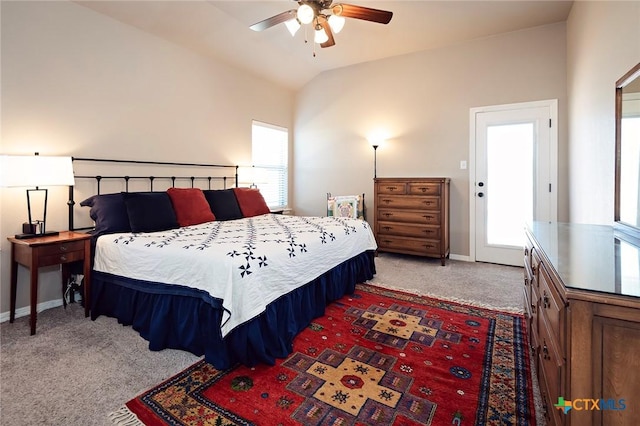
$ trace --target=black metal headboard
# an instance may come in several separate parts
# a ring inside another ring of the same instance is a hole
[[[100,194],[101,188],[101,184],[103,180],[114,180],[124,182],[125,192],[129,192],[129,181],[148,181],[148,191],[154,191],[154,181],[161,180],[166,180],[170,181],[170,186],[175,187],[177,181],[182,182],[187,182],[192,188],[195,187],[196,181],[205,183],[208,190],[212,188],[212,182],[221,184],[225,190],[230,180],[237,188],[239,183],[238,176],[239,165],[226,165],[199,163],[167,162],[155,161],[128,160],[72,157],[73,163],[80,162],[107,163],[116,164],[133,164],[153,166],[171,166],[189,168],[202,168],[221,171],[221,175],[212,174],[199,175],[191,174],[187,176],[172,175],[168,176],[149,175],[145,176],[127,175],[74,175],[75,180],[82,179],[91,180],[95,181],[97,188],[96,194]],[[68,215],[68,229],[73,231],[90,229],[93,227],[84,227],[76,228],[74,225],[75,185],[69,186]],[[233,176],[226,176],[228,169],[233,169]]]

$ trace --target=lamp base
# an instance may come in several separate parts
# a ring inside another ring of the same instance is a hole
[[[44,233],[29,233],[17,234],[13,237],[16,239],[29,239],[43,237],[58,235],[60,233],[57,231],[48,231]]]

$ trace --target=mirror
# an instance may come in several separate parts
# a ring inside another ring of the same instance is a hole
[[[614,217],[616,229],[640,241],[640,62],[616,82],[615,111],[616,154],[615,181],[615,206]]]

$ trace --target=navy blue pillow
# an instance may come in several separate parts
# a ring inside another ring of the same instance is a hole
[[[233,189],[227,189],[225,190],[204,190],[203,192],[209,204],[211,209],[217,220],[231,220],[243,218],[243,215],[241,211]]]
[[[92,196],[81,202],[80,205],[90,207],[90,217],[95,223],[95,229],[94,234],[99,235],[112,233],[127,232],[131,231],[127,210],[122,193],[112,193]]]
[[[122,193],[126,207],[130,225],[132,232],[154,232],[177,228],[179,225],[169,195],[165,192],[135,192],[131,193]]]

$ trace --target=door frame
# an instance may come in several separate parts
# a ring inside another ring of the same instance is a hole
[[[551,122],[549,140],[549,151],[550,155],[549,162],[549,174],[551,187],[550,204],[550,221],[557,221],[558,187],[558,99],[545,100],[478,107],[470,108],[469,168],[469,260],[476,263],[476,186],[475,182],[476,164],[476,115],[480,113],[532,108],[541,107],[548,107],[550,112]]]

